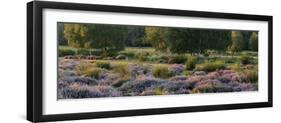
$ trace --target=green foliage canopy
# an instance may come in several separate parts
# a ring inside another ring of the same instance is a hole
[[[167,44],[166,34],[167,28],[153,27],[146,27],[145,30],[145,42],[148,43],[149,43],[157,50],[163,51],[167,49],[168,45]]]
[[[249,42],[250,42],[250,49],[254,51],[258,51],[258,36],[257,32],[252,32]]]
[[[77,48],[84,48],[84,44],[89,41],[89,39],[87,34],[88,32],[88,27],[87,29],[86,25],[82,24],[64,24],[64,36],[67,41],[67,43],[70,47]]]

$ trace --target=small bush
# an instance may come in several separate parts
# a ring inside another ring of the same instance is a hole
[[[209,57],[210,55],[210,53],[208,52],[204,52],[203,55],[205,57]]]
[[[61,57],[69,55],[75,55],[75,51],[71,49],[59,49],[58,53],[59,51],[59,57]]]
[[[230,57],[232,58],[227,57],[222,59],[225,61],[223,62],[227,63],[231,63],[229,64],[239,62],[236,58]]]
[[[77,55],[80,55],[85,56],[90,55],[90,54],[89,50],[85,49],[78,49],[77,51]]]
[[[92,50],[90,51],[91,55],[100,56],[102,55],[102,51],[100,50]]]
[[[106,56],[109,57],[116,57],[117,56],[119,51],[115,49],[111,49],[107,51]]]
[[[113,68],[113,71],[118,73],[122,76],[121,77],[125,78],[129,78],[130,76],[130,68],[128,63],[123,63],[119,62],[121,63],[116,63]]]
[[[251,56],[258,56],[258,52],[249,51],[245,51],[240,54]]]
[[[155,65],[153,68],[153,74],[154,76],[159,78],[163,78],[163,79],[171,77],[175,75],[175,72],[170,70],[168,67],[169,66],[163,65]]]
[[[196,70],[199,71],[203,71],[210,72],[223,69],[225,68],[225,63],[216,61],[216,62],[209,63],[205,63],[198,66],[196,66]]]
[[[256,70],[246,70],[242,71],[240,75],[242,79],[242,82],[244,82],[257,83],[258,81],[258,71]]]
[[[243,63],[243,65],[251,63],[251,57],[247,55],[244,55],[240,57],[240,61],[242,65]]]
[[[119,55],[124,55],[128,57],[129,58],[134,58],[135,57],[135,53],[131,51],[128,51],[124,50],[126,51],[121,51],[120,50]]]
[[[104,61],[96,61],[96,63],[95,63],[97,67],[107,69],[109,69],[107,70],[111,69],[111,65],[110,62]]]
[[[173,63],[181,64],[185,63],[187,59],[185,55],[173,55],[169,57],[168,62],[170,64],[175,64]]]
[[[193,70],[195,68],[197,61],[197,57],[193,56],[189,56],[187,59],[186,66],[186,70]]]

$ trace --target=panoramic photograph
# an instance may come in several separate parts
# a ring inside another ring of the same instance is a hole
[[[258,91],[258,31],[242,30],[233,30],[211,29],[168,27],[122,25],[57,22],[57,39],[58,47],[57,69],[58,73],[57,84],[57,99],[105,98],[110,97],[149,96],[170,95],[193,94],[227,93],[242,92],[251,92]]]

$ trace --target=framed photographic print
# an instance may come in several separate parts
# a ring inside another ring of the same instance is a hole
[[[100,5],[74,3],[35,1],[27,4],[27,107],[27,120],[35,122],[70,120],[130,116],[192,112],[263,107],[272,107],[272,16],[224,13],[163,9]]]

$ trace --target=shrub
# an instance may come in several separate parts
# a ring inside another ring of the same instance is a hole
[[[186,66],[186,70],[193,70],[195,68],[197,61],[197,57],[193,56],[189,56],[187,59]]]
[[[160,65],[155,65],[153,68],[153,76],[160,78],[164,78],[163,79],[171,77],[175,75],[175,72],[170,70],[167,65],[162,65],[158,64]]]
[[[132,58],[135,57],[135,53],[133,51],[129,51],[125,50],[126,51],[121,51],[120,50],[119,55],[124,55],[128,57],[128,58]]]
[[[242,82],[244,82],[257,83],[258,81],[258,71],[256,70],[246,70],[242,71],[240,75],[242,79]]]
[[[203,55],[205,57],[209,57],[210,55],[210,53],[208,52],[204,52]]]
[[[173,55],[169,57],[168,62],[170,64],[174,64],[175,63],[180,64],[185,63],[187,59],[185,55]]]
[[[251,57],[247,55],[242,55],[240,58],[241,65],[242,63],[243,65],[251,63]]]
[[[69,55],[75,55],[75,51],[71,49],[59,49],[58,53],[59,51],[59,57],[61,57]]]
[[[90,55],[90,54],[89,50],[85,49],[78,49],[77,51],[77,55],[80,55],[85,56]]]
[[[115,49],[111,49],[107,51],[106,56],[111,57],[116,57],[118,54],[119,50]]]
[[[120,63],[116,63],[113,67],[113,71],[118,73],[122,76],[121,77],[125,78],[129,78],[130,76],[130,69],[129,64],[124,62],[125,63],[121,62]]]
[[[92,50],[90,51],[91,55],[100,56],[102,55],[102,51],[100,50]]]
[[[107,69],[111,69],[111,66],[110,62],[104,61],[96,61],[95,63],[97,67]]]
[[[218,70],[223,69],[225,68],[225,64],[223,62],[215,61],[217,62],[205,63],[198,66],[196,66],[196,70],[201,71],[211,72],[214,71]]]
[[[230,57],[227,57],[223,58],[224,62],[227,63],[233,63],[237,62],[237,59],[232,57],[228,58]]]
[[[245,51],[240,54],[251,56],[258,56],[258,52],[249,51]]]

